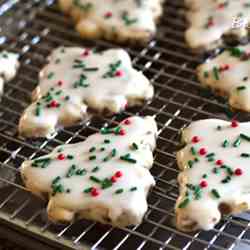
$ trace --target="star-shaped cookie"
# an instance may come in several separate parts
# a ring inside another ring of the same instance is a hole
[[[20,120],[19,127],[19,131],[21,135],[29,137],[48,137],[59,127],[64,127],[74,125],[87,118],[92,114],[97,113],[106,115],[116,113],[123,111],[126,107],[138,105],[153,98],[153,88],[149,81],[144,75],[133,68],[130,58],[126,51],[121,49],[112,49],[102,52],[98,52],[83,48],[61,48],[54,50],[49,58],[49,64],[41,71],[39,79],[39,84],[33,95],[33,102],[25,111]]]
[[[56,148],[49,154],[33,160],[26,161],[22,164],[21,171],[23,180],[27,188],[33,193],[41,197],[49,197],[49,202],[47,210],[49,218],[53,221],[60,221],[67,222],[72,221],[75,217],[95,220],[102,223],[107,223],[116,226],[126,226],[139,224],[147,210],[147,203],[146,199],[149,189],[156,184],[149,170],[153,163],[153,156],[152,152],[156,146],[157,127],[153,117],[139,117],[135,116],[125,120],[117,127],[101,129],[100,133],[93,134],[84,141],[76,144],[64,145]]]
[[[194,122],[183,131],[182,138],[186,146],[177,153],[177,162],[181,170],[178,180],[180,185],[180,195],[177,201],[176,208],[177,226],[180,230],[187,231],[193,231],[198,229],[211,230],[220,220],[222,214],[235,214],[250,209],[250,172],[249,168],[250,160],[250,122],[240,123],[236,121],[229,122],[215,119],[208,119]]]

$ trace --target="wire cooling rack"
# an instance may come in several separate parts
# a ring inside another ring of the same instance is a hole
[[[227,105],[223,101],[203,93],[199,83],[195,79],[195,66],[204,59],[193,55],[186,47],[183,36],[185,27],[183,0],[167,1],[164,7],[164,14],[156,38],[143,47],[127,48],[133,59],[134,66],[145,73],[153,83],[156,93],[153,100],[138,109],[132,109],[119,115],[114,116],[110,119],[95,118],[84,125],[62,130],[57,133],[49,140],[25,140],[17,137],[17,124],[23,110],[29,104],[31,92],[35,87],[39,70],[46,62],[46,56],[55,48],[60,45],[71,46],[89,46],[101,48],[108,48],[117,46],[102,40],[94,43],[82,41],[74,30],[71,22],[58,11],[54,0],[0,0],[0,47],[20,54],[21,67],[15,80],[5,85],[5,92],[0,107],[0,225],[4,225],[6,229],[15,229],[20,235],[27,236],[30,240],[36,238],[45,250],[48,245],[62,249],[132,249],[145,249],[149,250],[164,249],[187,249],[191,250],[213,249],[250,249],[250,214],[246,213],[236,217],[226,217],[211,231],[186,234],[175,229],[174,222],[174,206],[178,193],[176,178],[179,172],[175,162],[175,152],[178,148],[179,130],[189,123],[194,120],[213,117],[228,119]],[[19,174],[19,168],[23,160],[34,158],[48,152],[55,146],[66,143],[73,143],[81,141],[104,125],[117,123],[126,117],[134,114],[143,115],[155,115],[160,131],[157,149],[155,153],[155,162],[151,172],[155,177],[157,184],[148,197],[149,209],[142,224],[138,226],[122,229],[115,228],[84,220],[68,225],[55,225],[47,221],[45,209],[46,204],[28,193],[22,185]],[[250,120],[247,115],[235,113],[239,120]],[[22,240],[26,245],[30,245],[30,241]]]

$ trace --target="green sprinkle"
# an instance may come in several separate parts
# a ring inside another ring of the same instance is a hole
[[[89,179],[94,182],[99,183],[101,183],[101,180],[98,178],[94,176],[90,176]]]
[[[213,173],[218,174],[219,173],[219,169],[215,167],[215,168],[212,169],[212,171]]]
[[[79,169],[76,171],[76,175],[82,176],[86,174],[87,173],[86,169]]]
[[[241,139],[239,138],[237,138],[233,144],[234,147],[239,147],[241,143]]]
[[[205,179],[209,176],[207,174],[203,174],[202,177],[203,178]]]
[[[66,193],[70,193],[71,191],[72,190],[68,189],[67,188]]]
[[[67,159],[71,160],[75,158],[74,157],[73,155],[67,155]]]
[[[218,129],[220,131],[222,128],[219,124],[217,127],[217,131]]]
[[[190,198],[188,197],[186,197],[178,206],[178,208],[182,208],[181,209],[186,207],[189,203],[190,202]]]
[[[59,64],[61,62],[61,58],[60,60],[59,58],[55,60],[55,64]]]
[[[105,149],[106,148],[102,147],[101,146],[100,151],[105,151]]]
[[[246,86],[240,86],[236,88],[238,92],[239,91],[242,91],[246,89]]]
[[[205,71],[203,75],[205,77],[203,78],[208,78],[209,76],[209,72],[207,71]]]
[[[95,151],[96,149],[96,147],[92,147],[89,149],[89,153],[90,151],[91,153]]]
[[[60,182],[61,177],[59,176],[57,176],[54,180],[53,178],[52,185],[55,185],[59,180]]]
[[[105,162],[109,161],[110,157],[109,156],[105,156],[107,157],[103,158],[103,162]]]
[[[224,140],[223,144],[222,142],[222,147],[226,148],[227,147],[229,146],[229,141],[228,140]]]
[[[215,156],[215,153],[210,153],[206,155],[206,158],[210,158]]]
[[[138,145],[136,143],[132,143],[132,149],[137,150],[139,149]]]
[[[52,72],[50,72],[47,77],[48,79],[52,79],[54,77],[54,73]]]
[[[97,167],[93,168],[92,172],[94,173],[100,170],[100,167],[96,166]]]
[[[189,160],[188,163],[188,167],[191,168],[193,167],[194,162],[191,160]]]
[[[133,188],[130,188],[131,193],[132,192],[137,190],[139,188],[135,187],[131,187]]]
[[[86,71],[90,71],[88,72],[93,71],[98,71],[100,69],[96,67],[92,67],[94,68],[85,68],[82,70]]]
[[[220,198],[220,194],[219,193],[216,189],[212,189],[211,192],[214,197],[218,199]]]
[[[35,111],[35,115],[38,116],[42,115],[41,114],[41,110],[42,110],[40,106],[37,106]]]
[[[90,156],[89,155],[89,160],[92,161],[92,160],[96,160],[96,156],[94,155]]]
[[[134,159],[130,158],[130,154],[126,154],[126,155],[120,157],[121,160],[126,161],[130,163],[134,163],[134,165],[137,161]]]
[[[209,159],[208,157],[208,162],[213,162],[214,160],[213,156],[212,158],[211,156]]]
[[[215,80],[219,80],[220,79],[219,75],[219,71],[217,67],[213,67],[213,73]]]
[[[250,154],[246,153],[242,153],[240,156],[244,158],[249,158],[250,156]]]
[[[249,142],[250,142],[250,137],[244,134],[240,134],[240,138],[245,140]]]
[[[197,153],[194,147],[191,147],[191,150],[190,148],[192,155],[196,155]]]
[[[117,189],[115,192],[115,194],[119,194],[123,193],[124,190],[121,188],[122,189]]]
[[[76,166],[77,165],[72,165],[68,171],[66,175],[67,179],[68,178],[74,175],[75,174]]]
[[[86,193],[90,193],[92,191],[92,187],[88,188],[87,188],[82,192]]]
[[[109,139],[105,139],[104,142],[105,144],[109,144],[111,141]]]
[[[231,54],[231,56],[238,57],[240,57],[242,55],[243,51],[240,49],[236,47],[232,47],[234,48],[229,48],[229,50]]]
[[[102,182],[101,186],[102,184],[102,189],[106,189],[111,187],[113,184],[111,180],[107,178],[105,178]]]
[[[112,149],[111,153],[111,157],[115,157],[117,153],[117,150],[116,149]]]

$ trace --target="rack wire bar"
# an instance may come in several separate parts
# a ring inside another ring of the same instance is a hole
[[[126,47],[133,59],[134,66],[145,73],[150,78],[157,92],[152,101],[139,108],[134,108],[110,118],[104,118],[96,117],[85,124],[58,131],[51,139],[25,140],[17,136],[17,127],[18,121],[25,107],[29,104],[31,91],[35,88],[39,71],[46,62],[47,55],[55,48],[60,45],[71,46],[88,46],[104,49],[118,46],[105,41],[83,41],[74,30],[72,22],[58,11],[55,0],[0,0],[0,49],[6,49],[20,54],[21,67],[15,80],[5,85],[5,92],[0,105],[0,224],[13,228],[22,235],[29,236],[49,245],[63,249],[104,249],[125,250],[129,249],[166,250],[174,249],[197,250],[208,249],[217,250],[250,248],[250,213],[245,213],[238,216],[225,217],[214,229],[208,232],[197,232],[188,234],[178,231],[174,225],[174,206],[178,193],[178,187],[176,180],[179,171],[175,161],[175,153],[178,148],[179,132],[184,126],[194,120],[214,117],[228,120],[230,114],[243,121],[250,118],[248,114],[234,113],[229,113],[225,101],[205,93],[195,77],[195,66],[205,59],[191,53],[186,47],[183,36],[186,25],[184,15],[183,0],[167,1],[164,7],[164,14],[156,38],[143,47]],[[53,147],[66,143],[75,143],[83,140],[88,136],[107,124],[114,125],[126,117],[134,114],[141,115],[155,115],[160,131],[157,148],[155,154],[155,162],[151,172],[155,177],[157,184],[148,197],[149,209],[142,224],[137,226],[123,229],[106,226],[90,221],[83,220],[67,225],[55,225],[49,222],[46,217],[46,203],[34,197],[23,187],[19,174],[19,167],[24,159],[32,159],[50,151]]]

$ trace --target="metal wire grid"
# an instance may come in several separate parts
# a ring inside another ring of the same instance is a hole
[[[10,0],[0,1],[0,48],[20,53],[21,68],[17,77],[14,81],[7,83],[0,107],[0,185],[1,189],[0,204],[0,218],[2,222],[18,228],[24,233],[32,233],[33,236],[62,248],[75,249],[193,249],[236,249],[239,245],[250,246],[250,230],[249,215],[246,213],[238,217],[226,217],[212,231],[187,234],[177,231],[174,226],[174,205],[178,192],[176,180],[178,170],[175,161],[175,154],[178,144],[178,131],[193,120],[215,117],[227,119],[225,113],[226,105],[211,96],[201,95],[201,87],[195,80],[194,67],[203,60],[188,52],[184,43],[183,34],[185,23],[183,15],[183,4],[181,0],[167,2],[157,37],[145,47],[137,48],[127,48],[133,58],[134,66],[141,70],[150,78],[156,89],[156,94],[153,100],[139,109],[133,109],[111,118],[96,118],[90,121],[85,125],[59,131],[49,140],[43,140],[28,141],[17,137],[16,129],[21,113],[30,101],[30,94],[36,85],[37,75],[41,68],[45,63],[45,59],[52,49],[60,45],[71,46],[91,45],[100,48],[107,48],[116,46],[104,41],[99,41],[95,43],[83,42],[72,28],[72,24],[67,18],[60,14],[53,0]],[[55,146],[66,143],[73,143],[83,140],[102,126],[119,122],[125,117],[133,114],[146,115],[155,115],[160,131],[154,166],[151,171],[157,181],[157,185],[148,197],[149,209],[142,224],[136,227],[121,229],[105,226],[89,221],[82,221],[66,225],[54,225],[46,220],[45,211],[46,204],[29,194],[22,185],[19,175],[19,166],[23,160],[33,158],[48,152]],[[248,117],[241,114],[235,113],[238,119],[243,120]]]

